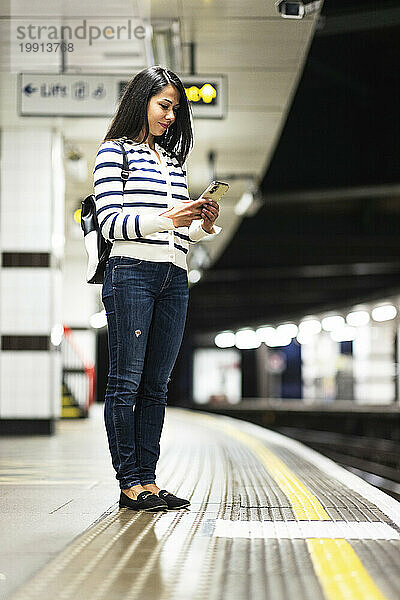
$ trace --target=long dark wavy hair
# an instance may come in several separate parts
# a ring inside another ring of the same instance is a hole
[[[154,140],[167,151],[176,157],[180,164],[183,165],[193,145],[192,113],[182,82],[175,73],[159,65],[155,65],[142,70],[133,77],[127,84],[114,117],[103,141],[124,137],[141,142],[145,141],[149,133],[149,125],[147,115],[148,104],[151,98],[160,92],[168,84],[173,84],[180,93],[179,106],[174,123],[160,136],[154,136]],[[137,139],[144,126],[145,135],[142,140]]]

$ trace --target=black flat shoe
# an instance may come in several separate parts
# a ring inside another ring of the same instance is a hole
[[[162,499],[149,491],[142,492],[138,495],[136,501],[128,496],[121,490],[119,502],[119,508],[125,507],[134,510],[143,510],[149,512],[154,512],[168,509],[168,503]]]
[[[185,499],[179,498],[166,490],[159,490],[158,497],[165,501],[169,510],[176,509],[184,508],[190,505],[190,501]]]

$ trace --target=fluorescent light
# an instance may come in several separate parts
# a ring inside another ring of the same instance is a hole
[[[256,335],[260,342],[264,342],[266,345],[271,347],[286,346],[290,344],[293,336],[288,332],[293,331],[293,327],[286,328],[286,325],[284,326],[279,326],[277,329],[271,326],[261,327],[256,330]],[[295,325],[293,324],[286,324],[288,325]],[[279,328],[283,327],[283,329]]]
[[[237,348],[242,349],[250,349],[259,347],[261,343],[255,331],[251,329],[244,329],[236,332],[235,337],[235,344]]]
[[[243,215],[248,211],[252,204],[254,200],[254,196],[253,193],[249,192],[244,192],[241,197],[238,203],[235,205],[234,210],[237,215]]]
[[[191,283],[196,283],[200,280],[201,276],[201,272],[200,271],[196,269],[193,269],[189,271],[188,276],[188,281]]]
[[[345,321],[343,317],[339,315],[333,315],[323,318],[321,323],[322,324],[322,328],[326,331],[331,331],[342,328],[345,324]]]
[[[298,332],[298,327],[296,324],[292,323],[286,323],[278,326],[276,332],[277,330],[278,335],[283,335],[288,336],[292,338],[296,336]]]
[[[256,334],[260,342],[265,342],[266,344],[266,340],[271,339],[272,339],[275,333],[275,328],[271,326],[264,326],[262,327],[261,327],[256,330]]]
[[[366,325],[370,320],[370,316],[368,312],[363,310],[357,310],[359,311],[354,311],[349,313],[346,317],[346,320],[347,324],[354,327],[358,327]]]
[[[320,321],[316,319],[310,318],[311,319],[306,319],[302,321],[299,325],[299,331],[301,334],[308,335],[314,335],[320,332],[321,330],[321,325]]]
[[[390,320],[396,317],[397,313],[396,307],[390,304],[379,306],[373,309],[371,315],[372,313],[372,318],[376,321],[380,322]]]
[[[218,347],[223,348],[233,347],[235,344],[235,334],[231,331],[227,331],[219,333],[215,336],[214,341],[214,342]]]

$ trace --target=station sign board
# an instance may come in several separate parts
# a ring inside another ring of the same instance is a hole
[[[118,80],[112,75],[81,74],[77,75],[67,74],[52,74],[20,73],[18,78],[19,94],[19,115],[24,116],[61,116],[84,117],[103,117],[110,116],[114,113],[118,96]]]
[[[194,117],[213,118],[225,118],[227,111],[227,79],[225,75],[214,75],[188,76],[184,75],[181,78],[185,88],[188,99],[191,103]]]
[[[126,75],[104,74],[72,74],[68,73],[56,74],[27,72],[18,74],[18,111],[20,116],[110,117],[114,114],[120,97],[129,79]],[[216,118],[220,119],[225,117],[227,104],[226,76],[222,75],[199,76],[191,75],[180,75],[189,101],[190,101],[194,118]]]

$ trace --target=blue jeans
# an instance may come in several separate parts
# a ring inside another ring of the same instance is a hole
[[[104,408],[105,425],[112,462],[120,488],[125,489],[135,485],[155,483],[155,471],[160,451],[160,441],[167,401],[167,385],[181,345],[185,326],[189,293],[187,271],[169,262],[153,262],[129,257],[113,256],[106,263],[102,293],[102,300],[107,314],[109,354],[109,369]]]

